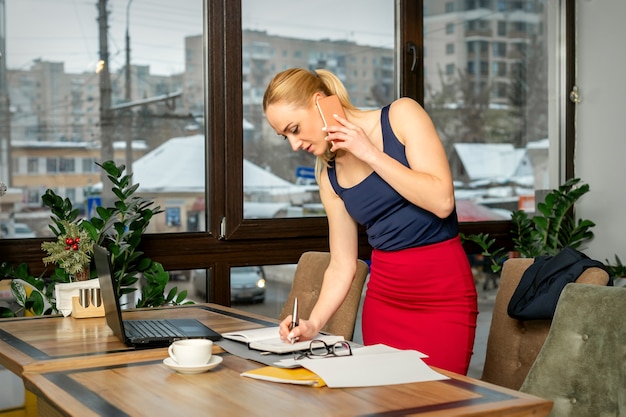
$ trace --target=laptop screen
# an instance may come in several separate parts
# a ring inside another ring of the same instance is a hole
[[[102,300],[107,324],[113,331],[116,336],[122,341],[126,341],[126,336],[124,331],[119,301],[115,288],[111,271],[111,266],[108,251],[104,248],[94,244],[94,256],[96,269],[100,285]]]

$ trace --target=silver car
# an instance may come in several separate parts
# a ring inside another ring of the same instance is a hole
[[[265,287],[266,283],[264,273],[262,267],[252,266],[246,266],[244,267],[235,267],[231,268],[231,302],[236,303],[240,302],[261,303],[265,301]],[[206,270],[202,269],[192,270],[191,279],[193,287],[197,296],[205,298],[206,294]]]
[[[11,228],[9,224],[4,222],[0,224],[0,238],[32,238],[37,237],[35,233],[27,224],[23,223],[13,222],[13,230],[11,234]]]

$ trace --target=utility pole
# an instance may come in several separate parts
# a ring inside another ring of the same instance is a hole
[[[128,0],[126,11],[126,56],[125,79],[125,97],[127,103],[131,100],[131,78],[130,55],[130,46],[129,23],[129,16],[130,6],[133,0]]]
[[[0,0],[0,181],[4,181],[9,187],[12,186],[11,130],[10,103],[7,82],[6,55],[6,9],[5,0]]]
[[[113,145],[113,112],[111,108],[112,96],[111,82],[109,68],[108,37],[108,21],[107,0],[98,0],[99,48],[100,61],[98,65],[100,86],[100,110],[101,152],[101,163],[110,160],[114,160]],[[101,173],[102,191],[101,197],[103,206],[107,207],[111,206],[114,198],[112,190],[112,185],[109,180],[106,172],[103,169]]]
[[[126,11],[126,54],[125,77],[125,100],[128,104],[131,100],[131,72],[130,49],[129,20],[129,13],[132,0],[128,0]],[[127,176],[132,174],[133,155],[132,146],[132,137],[133,113],[131,109],[125,111],[127,116],[126,125],[127,123],[125,146],[125,161]]]

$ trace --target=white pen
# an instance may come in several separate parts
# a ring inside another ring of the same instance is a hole
[[[293,310],[292,315],[292,321],[290,325],[290,330],[292,330],[296,327],[298,326],[298,303],[297,296],[294,300]],[[291,343],[292,344],[296,343],[295,342],[298,338],[294,337],[290,339]]]

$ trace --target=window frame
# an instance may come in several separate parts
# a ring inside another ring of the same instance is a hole
[[[224,138],[224,140],[207,140],[206,150],[207,232],[146,234],[141,244],[141,250],[168,270],[211,268],[214,279],[210,280],[208,301],[230,306],[230,266],[296,263],[302,252],[310,250],[328,250],[327,222],[325,217],[288,219],[243,219],[243,182],[242,73],[231,69],[241,67],[241,2],[233,0],[205,0],[203,30],[205,57],[205,102],[206,138]],[[560,12],[564,23],[559,34],[565,43],[559,46],[562,52],[558,87],[559,115],[559,176],[570,179],[574,174],[574,128],[575,106],[567,97],[575,82],[575,0],[561,0]],[[396,23],[401,28],[396,40],[398,89],[399,95],[412,97],[423,104],[424,82],[421,64],[424,58],[423,41],[423,1],[396,0]],[[44,272],[40,245],[46,239],[32,238],[16,240],[0,240],[1,260],[15,265],[25,262],[34,276]],[[465,234],[488,233],[499,244],[511,250],[510,221],[460,223],[460,231]],[[367,260],[371,251],[362,229],[359,240],[359,256]],[[467,253],[480,253],[475,245],[466,242],[465,246]]]

